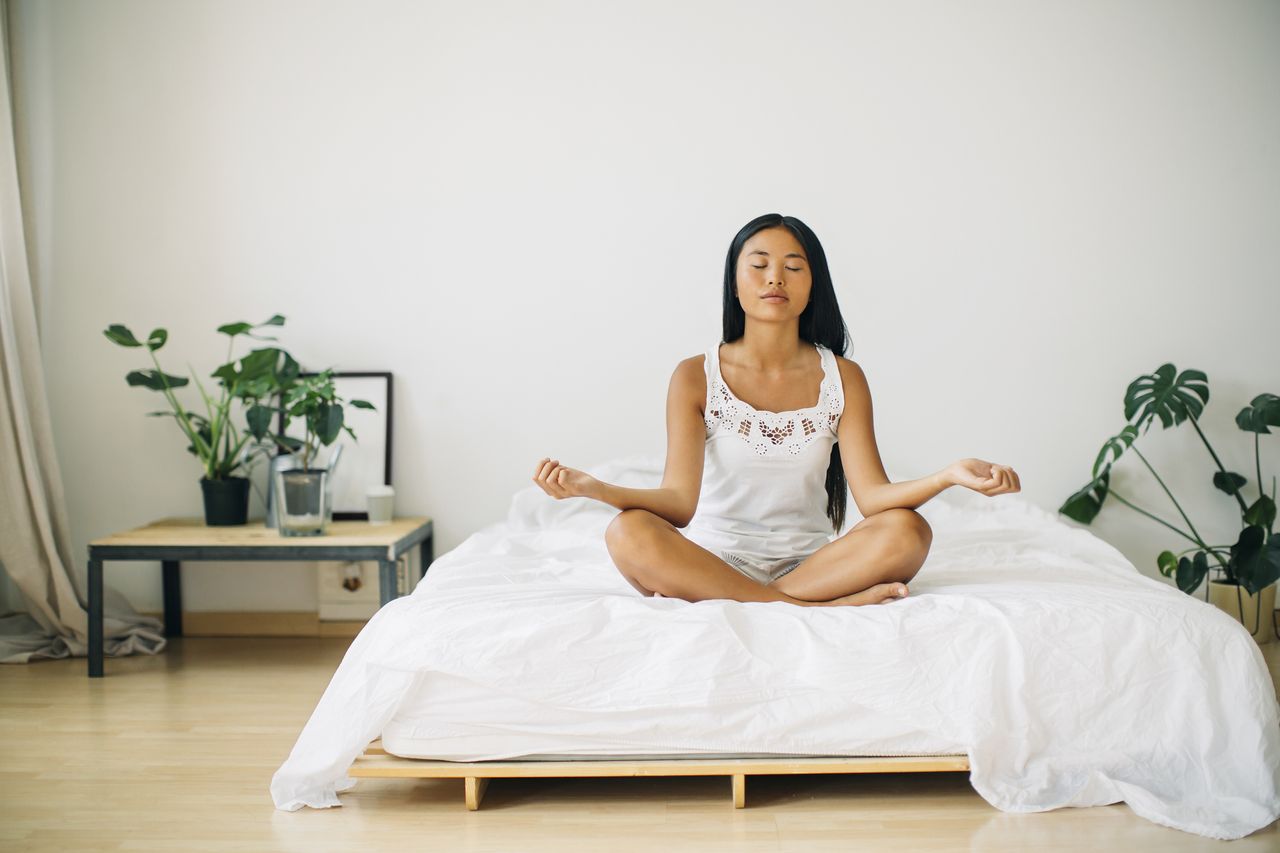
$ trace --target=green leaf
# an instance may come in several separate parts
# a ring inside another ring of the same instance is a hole
[[[348,404],[354,407],[362,409],[372,410],[376,411],[375,406],[367,401],[360,399],[353,399],[348,401]]]
[[[1280,579],[1280,533],[1272,534],[1269,540],[1264,542],[1267,533],[1263,528],[1256,525],[1249,525],[1243,529],[1237,542],[1231,549],[1232,561],[1236,567],[1236,572],[1241,584],[1250,594],[1254,594]]]
[[[246,418],[250,432],[257,440],[262,440],[268,432],[273,410],[269,407],[261,405],[253,405],[246,412]]]
[[[1267,426],[1275,426],[1280,427],[1280,397],[1269,393],[1263,393],[1254,398],[1249,406],[1241,410],[1234,419],[1241,430],[1259,433],[1271,433]]]
[[[1095,460],[1091,474],[1096,478],[1104,466],[1109,468],[1113,464],[1121,457],[1126,449],[1131,446],[1138,435],[1137,427],[1128,423],[1118,434],[1107,439]],[[1110,461],[1106,460],[1109,454],[1111,457]]]
[[[1176,575],[1176,582],[1179,589],[1184,592],[1189,594],[1195,591],[1208,573],[1208,565],[1206,552],[1198,551],[1191,560],[1184,556],[1179,560]]]
[[[277,348],[260,348],[252,351],[246,355],[240,360],[242,376],[247,379],[269,376],[273,373],[282,351]]]
[[[1166,550],[1159,554],[1156,561],[1159,570],[1162,575],[1169,578],[1176,570],[1178,566],[1178,561],[1173,552]]]
[[[1213,476],[1213,485],[1228,495],[1234,495],[1238,493],[1241,487],[1247,483],[1247,479],[1241,475],[1232,472],[1216,471]]]
[[[1198,419],[1209,399],[1209,392],[1206,375],[1200,370],[1185,370],[1175,376],[1176,369],[1172,363],[1165,363],[1155,373],[1141,376],[1129,385],[1124,399],[1126,420],[1132,421],[1141,409],[1141,421],[1147,421],[1158,416],[1164,428],[1178,424],[1188,417]]]
[[[144,345],[136,339],[131,331],[125,326],[118,324],[112,324],[104,331],[104,335],[113,342],[119,345],[127,347],[140,347]]]
[[[283,315],[276,314],[262,323],[256,324],[253,328],[259,328],[265,326],[283,326],[285,321]],[[254,334],[248,331],[248,337],[260,340],[273,341],[278,339],[270,336]]]
[[[238,374],[235,367],[235,362],[229,362],[218,367],[211,375],[214,378],[219,379],[224,386],[234,385]]]
[[[1273,526],[1276,516],[1276,505],[1273,499],[1263,493],[1245,512],[1244,519],[1247,524],[1255,525],[1268,530]]]
[[[1063,514],[1076,521],[1087,525],[1096,517],[1108,495],[1110,466],[1108,465],[1101,474],[1073,495],[1059,508],[1058,512]]]
[[[255,400],[269,395],[275,387],[270,378],[265,376],[246,381],[242,381],[237,384],[235,395],[242,399],[250,399]]]
[[[296,381],[301,371],[300,365],[288,352],[284,352],[284,362],[277,370],[276,378],[281,387],[288,387]]]
[[[253,327],[252,325],[244,322],[240,322],[222,325],[218,327],[217,331],[232,337],[249,332]]]
[[[126,375],[126,381],[131,386],[142,386],[152,390],[163,391],[166,387],[173,388],[185,386],[190,382],[187,378],[163,373],[153,369],[133,370]]]
[[[158,350],[163,347],[167,340],[168,333],[166,329],[162,328],[157,328],[151,332],[147,342],[148,349],[153,352]]]
[[[335,403],[324,403],[316,414],[313,429],[321,443],[326,446],[332,444],[337,438],[342,428],[344,418],[342,405]]]

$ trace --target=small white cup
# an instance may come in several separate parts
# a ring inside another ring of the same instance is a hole
[[[393,520],[394,500],[395,491],[391,485],[375,485],[368,488],[366,494],[366,506],[370,524],[388,524]]]

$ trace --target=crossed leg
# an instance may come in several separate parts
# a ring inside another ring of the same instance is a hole
[[[782,601],[804,606],[823,606],[873,604],[896,598],[923,563],[931,541],[931,531],[925,519],[913,510],[894,508],[864,519],[844,534],[816,551],[790,572],[770,584],[762,584],[736,570],[718,556],[688,539],[675,526],[648,510],[630,509],[620,512],[608,526],[605,536],[608,552],[625,579],[644,596],[656,593],[693,602],[708,599],[731,599],[741,601]]]

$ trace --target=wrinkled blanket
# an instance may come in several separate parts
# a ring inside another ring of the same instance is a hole
[[[506,520],[483,528],[434,563],[413,593],[383,606],[354,640],[270,787],[279,810],[340,806],[337,793],[355,786],[346,771],[428,673],[449,673],[546,705],[575,711],[724,706],[822,693],[832,707],[871,708],[966,746],[973,789],[998,810],[1024,812],[1125,802],[1134,812],[1156,823],[1218,839],[1239,839],[1280,817],[1280,710],[1262,652],[1243,626],[1213,606],[1141,573],[1120,552],[1091,533],[1013,494],[989,498],[956,486],[919,508],[935,529],[932,549],[906,599],[865,607],[801,607],[788,604],[642,597],[617,573],[604,546],[603,532],[617,510],[583,498],[555,501],[533,485],[514,494]],[[609,483],[654,488],[661,480],[661,459],[636,457],[607,462],[589,471]],[[764,724],[735,743],[699,744],[690,732],[686,748],[795,752],[795,744],[770,742],[771,727]],[[857,729],[811,745],[813,754],[856,754]],[[651,745],[658,754],[673,746],[669,736]],[[846,529],[861,518],[851,501]]]

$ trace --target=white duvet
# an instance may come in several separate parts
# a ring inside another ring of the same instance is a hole
[[[890,743],[954,744],[969,755],[971,786],[994,807],[1014,813],[1125,802],[1136,813],[1156,823],[1218,839],[1242,838],[1280,817],[1280,710],[1261,650],[1243,627],[1217,608],[1142,574],[1112,545],[1013,494],[989,498],[955,486],[920,508],[935,530],[932,548],[906,599],[865,607],[801,607],[787,604],[641,597],[610,562],[602,534],[617,510],[587,498],[556,501],[532,485],[514,495],[507,520],[483,528],[434,563],[412,594],[384,605],[354,640],[270,788],[277,809],[339,806],[337,794],[357,784],[345,771],[403,710],[457,679],[545,712],[522,727],[523,743],[565,747],[563,735],[608,751],[854,754]],[[660,484],[661,459],[640,457],[609,461],[590,472],[609,482],[642,488]],[[524,755],[497,747],[476,759]],[[572,720],[572,730],[556,731],[550,721]],[[849,527],[861,518],[851,502]]]

